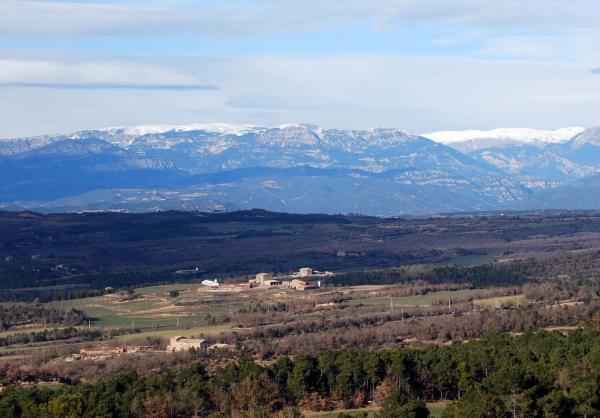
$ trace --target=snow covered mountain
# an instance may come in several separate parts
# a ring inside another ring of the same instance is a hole
[[[488,131],[457,131],[439,132],[425,135],[461,151],[478,160],[487,162],[508,173],[533,190],[551,189],[600,172],[600,129],[565,128],[553,131],[545,131],[529,129],[499,129]]]
[[[65,135],[50,135],[0,141],[0,208],[31,209],[50,211],[102,209],[140,211],[173,209],[221,210],[255,208],[295,212],[357,212],[376,215],[423,214],[446,212],[545,207],[560,207],[560,196],[575,196],[588,186],[595,190],[600,170],[600,128],[566,128],[554,131],[526,129],[500,129],[489,131],[449,131],[418,135],[394,128],[380,128],[360,130],[327,129],[307,124],[288,124],[272,127],[220,124],[195,124],[191,125],[156,125],[88,130]],[[569,205],[594,205],[596,199],[574,199]]]
[[[548,144],[558,144],[566,142],[576,135],[584,131],[584,128],[576,127],[569,127],[555,130],[542,130],[526,128],[503,128],[488,130],[441,131],[421,134],[423,136],[443,144],[448,145],[463,152],[470,152],[485,148],[512,145],[531,145],[542,147]]]
[[[104,209],[152,210],[170,208],[260,208],[298,212],[358,212],[383,215],[490,209],[522,199],[531,191],[520,182],[488,162],[474,159],[456,150],[422,137],[398,129],[382,128],[363,130],[323,129],[314,125],[288,124],[275,127],[261,127],[212,124],[181,126],[149,126],[130,128],[113,128],[85,131],[72,134],[0,141],[0,202],[6,207],[21,207],[47,210]]]

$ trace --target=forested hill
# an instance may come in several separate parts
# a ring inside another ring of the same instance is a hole
[[[347,408],[373,401],[382,408],[376,416],[380,418],[405,417],[425,418],[430,415],[423,402],[445,400],[451,402],[443,415],[448,418],[479,417],[503,418],[514,417],[596,417],[600,415],[600,330],[596,321],[568,336],[557,333],[541,332],[515,337],[505,334],[493,334],[480,340],[449,346],[430,345],[424,350],[405,349],[389,350],[379,352],[346,350],[321,352],[318,356],[300,355],[292,359],[283,356],[269,365],[259,365],[246,356],[209,374],[200,362],[175,373],[144,370],[122,372],[97,383],[62,387],[58,390],[6,388],[0,398],[0,417],[191,417],[195,416],[222,417],[302,417],[300,409],[327,410],[340,400]]]

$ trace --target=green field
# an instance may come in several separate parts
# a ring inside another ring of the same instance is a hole
[[[168,292],[173,291],[190,291],[195,290],[201,285],[198,283],[174,283],[176,284],[171,284],[152,286],[145,287],[136,289],[137,293],[145,295],[153,295],[151,294],[159,295],[168,296]]]
[[[451,291],[444,291],[432,292],[422,295],[402,297],[377,297],[351,300],[347,303],[354,305],[360,304],[365,305],[385,306],[389,307],[392,300],[394,306],[429,306],[438,301],[444,301],[447,303],[448,300],[457,299],[464,299],[469,297],[478,295],[482,293],[482,289],[461,289],[463,290]]]
[[[249,301],[244,304],[239,296],[235,294],[235,302],[229,303],[209,303],[215,298],[214,294],[198,292],[198,283],[180,284],[152,286],[136,289],[137,298],[130,300],[123,300],[123,295],[107,295],[99,297],[85,298],[49,303],[49,305],[62,309],[68,309],[73,308],[83,310],[91,319],[91,328],[140,328],[142,332],[119,336],[116,340],[124,340],[154,336],[169,338],[174,335],[195,336],[202,334],[214,334],[229,330],[232,326],[211,326],[206,324],[206,315],[221,313],[236,312],[250,303],[248,297],[244,296]],[[209,302],[201,305],[177,305],[178,302],[203,300]],[[168,295],[171,290],[176,290],[181,293],[175,300]]]
[[[288,301],[294,298],[304,298],[306,294],[280,289],[272,289],[233,294],[218,294],[199,291],[196,283],[180,284],[152,286],[136,289],[137,298],[130,300],[123,300],[123,295],[112,295],[55,302],[50,305],[64,309],[74,308],[84,310],[91,319],[91,327],[112,328],[131,328],[141,329],[141,333],[133,334],[132,338],[143,336],[170,336],[190,330],[201,330],[206,333],[226,331],[229,327],[210,327],[205,320],[211,315],[234,313],[255,303],[274,303],[280,301]],[[478,297],[477,303],[482,306],[493,306],[499,298],[485,298],[485,292],[480,289],[464,289],[455,291],[444,291],[432,292],[422,295],[402,297],[379,297],[374,289],[374,296],[350,300],[346,303],[350,305],[388,309],[392,300],[394,307],[429,306],[439,303],[445,303],[449,300],[464,300],[470,297]],[[522,300],[522,296],[499,297],[501,303],[513,303],[517,300]],[[180,292],[176,300],[167,295],[172,289]],[[190,305],[180,304],[185,302],[204,302]]]
[[[438,418],[441,417],[445,409],[447,408],[448,404],[443,402],[439,402],[435,403],[428,403],[427,406],[430,412],[430,417],[434,417]]]
[[[221,325],[217,326],[200,327],[185,329],[177,328],[173,327],[173,329],[153,331],[147,331],[139,333],[122,335],[114,338],[117,341],[129,341],[135,339],[149,337],[159,337],[170,338],[174,336],[197,337],[204,335],[216,334],[230,330],[232,327],[229,325]]]
[[[132,330],[130,334],[116,336],[111,341],[127,341],[155,337],[168,338],[177,335],[198,337],[202,335],[218,334],[229,331],[238,322],[235,316],[242,309],[260,304],[264,307],[281,302],[290,303],[309,300],[316,294],[327,295],[332,289],[324,289],[313,294],[285,289],[256,289],[247,292],[218,294],[207,291],[196,283],[144,287],[136,289],[133,297],[122,294],[114,294],[97,297],[77,299],[50,303],[49,305],[63,309],[75,308],[85,311],[91,319],[91,328]],[[453,291],[438,291],[416,296],[396,297],[380,296],[388,287],[376,286],[358,286],[351,289],[360,295],[358,299],[350,299],[343,303],[352,306],[353,312],[357,312],[389,309],[392,300],[394,308],[447,304],[449,300],[456,301],[474,298],[477,305],[493,307],[499,299],[501,304],[515,303],[524,299],[522,295],[489,298],[487,290],[477,289],[465,289]],[[301,314],[301,318],[310,319],[323,313],[309,311]],[[14,347],[15,351],[27,349],[40,349],[43,345],[31,345],[27,347]],[[223,325],[223,321],[231,312],[232,322]],[[174,299],[168,293],[176,289],[180,294]],[[270,325],[280,324],[284,319],[280,318]]]
[[[517,295],[506,296],[486,298],[476,300],[475,303],[480,306],[495,307],[498,303],[502,306],[503,305],[515,305],[518,303],[522,304],[526,302],[525,296],[521,294]]]

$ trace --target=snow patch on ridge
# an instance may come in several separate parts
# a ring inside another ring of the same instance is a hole
[[[542,130],[527,128],[503,128],[488,130],[441,131],[426,133],[422,134],[422,136],[443,144],[451,144],[474,140],[492,139],[526,143],[564,143],[576,135],[584,131],[584,128],[578,127],[568,127],[555,130]]]
[[[201,130],[227,135],[241,135],[252,130],[258,129],[258,127],[253,125],[237,125],[222,123],[202,123],[200,124],[176,125],[147,125],[120,127],[115,127],[100,129],[100,131],[114,131],[121,130],[124,135],[131,136],[140,136],[152,134],[160,134],[168,132],[183,132]]]

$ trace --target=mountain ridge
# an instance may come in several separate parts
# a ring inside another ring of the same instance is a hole
[[[545,144],[521,137],[519,143],[507,143],[465,151],[397,128],[329,129],[310,124],[293,123],[270,127],[216,123],[180,125],[144,125],[132,127],[115,127],[81,131],[70,134],[41,136],[0,141],[0,205],[24,209],[65,210],[93,209],[142,211],[184,208],[218,210],[258,208],[296,212],[358,212],[377,215],[420,214],[456,211],[492,210],[512,207],[527,201],[539,190],[562,187],[570,182],[596,173],[600,166],[586,164],[585,155],[600,155],[600,130],[562,129]],[[570,130],[578,131],[574,137],[566,140],[562,138]],[[534,137],[540,130],[517,131]],[[495,130],[497,136],[515,131]],[[478,131],[466,131],[472,136]]]

